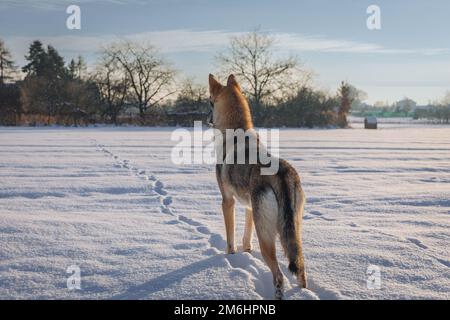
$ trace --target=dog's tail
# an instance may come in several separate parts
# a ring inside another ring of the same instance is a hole
[[[281,194],[279,198],[279,216],[281,220],[280,227],[280,238],[286,255],[289,261],[289,270],[294,274],[295,274],[301,287],[306,288],[307,284],[306,279],[306,275],[302,250],[301,231],[301,227],[305,202],[305,196],[300,186],[300,182],[296,180],[292,181],[291,179],[282,179],[281,184]]]

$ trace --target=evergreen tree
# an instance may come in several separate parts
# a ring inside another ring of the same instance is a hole
[[[77,60],[73,59],[71,59],[71,60],[68,67],[68,74],[71,79],[75,80],[81,80],[87,69],[87,65],[82,56],[78,56]]]
[[[44,61],[46,57],[46,53],[41,42],[39,40],[35,40],[30,46],[29,50],[29,54],[25,58],[29,63],[22,68],[22,71],[28,75],[32,75],[39,76],[43,73]]]
[[[12,74],[16,71],[16,68],[12,59],[11,53],[10,52],[6,47],[3,41],[0,38],[0,85],[5,83],[5,79],[6,80],[10,79]]]
[[[71,79],[75,79],[77,76],[77,64],[74,59],[71,59],[71,60],[68,67],[68,74]]]
[[[40,41],[36,40],[30,46],[29,50],[29,54],[25,58],[30,62],[22,68],[22,71],[27,73],[28,76],[44,77],[50,80],[62,79],[66,77],[68,73],[67,69],[65,67],[64,59],[60,56],[58,52],[53,46],[49,45],[46,51]]]
[[[59,55],[57,51],[54,47],[49,45],[47,49],[47,56],[45,68],[46,72],[45,73],[48,78],[52,79],[56,78],[58,79],[62,79],[66,77],[67,75],[67,70],[65,67],[65,65],[63,57]]]

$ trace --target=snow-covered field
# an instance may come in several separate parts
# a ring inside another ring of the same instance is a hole
[[[272,278],[260,255],[256,239],[254,252],[225,255],[224,229],[220,206],[220,195],[215,180],[214,167],[209,165],[176,166],[170,160],[172,129],[126,128],[90,128],[86,129],[42,128],[0,128],[0,299],[265,299],[273,297]],[[300,291],[286,269],[286,259],[279,253],[283,271],[287,277],[286,299],[371,299],[450,298],[450,127],[386,126],[377,131],[357,129],[341,130],[281,130],[281,156],[291,161],[300,173],[307,198],[303,238],[310,288]],[[66,268],[77,264],[81,270],[81,290],[68,291]],[[379,266],[381,274],[381,289],[368,289],[366,272],[369,265]],[[242,238],[244,212],[240,206],[237,211],[237,240]]]

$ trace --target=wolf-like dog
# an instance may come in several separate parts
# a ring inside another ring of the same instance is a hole
[[[285,253],[289,261],[289,270],[296,275],[300,287],[306,288],[307,284],[303,253],[302,249],[301,230],[305,200],[298,173],[287,161],[280,159],[278,171],[272,175],[262,175],[260,170],[264,167],[259,161],[255,164],[246,163],[242,164],[224,162],[216,165],[216,176],[222,197],[222,206],[225,224],[227,243],[227,253],[232,254],[236,252],[235,238],[235,215],[234,208],[236,199],[246,207],[246,217],[243,241],[243,250],[250,252],[252,248],[252,234],[255,227],[262,255],[272,273],[276,299],[283,299],[283,275],[279,267],[276,254],[276,239],[278,234]],[[212,114],[211,125],[224,136],[227,129],[253,130],[253,123],[249,106],[234,75],[229,75],[226,87],[221,84],[210,73],[209,80],[210,101],[212,106]],[[224,158],[230,148],[226,146]]]

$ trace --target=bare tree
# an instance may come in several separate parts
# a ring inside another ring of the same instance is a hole
[[[16,67],[13,62],[11,53],[10,52],[6,47],[3,41],[0,38],[0,84],[4,84],[6,80],[11,78],[12,76],[16,71]]]
[[[226,74],[233,73],[238,76],[243,80],[244,89],[256,106],[260,106],[262,102],[276,98],[286,94],[285,88],[289,87],[289,91],[295,94],[300,87],[304,86],[311,80],[312,74],[307,71],[302,69],[297,59],[293,57],[281,59],[275,58],[273,54],[274,50],[275,39],[258,31],[255,31],[244,35],[231,38],[229,50],[225,53],[216,55],[216,62],[220,66],[222,74]],[[297,89],[292,90],[293,87]]]
[[[210,108],[208,89],[204,86],[196,83],[192,78],[187,78],[179,84],[180,88],[177,96],[174,102],[174,106],[177,112],[208,112]]]
[[[439,104],[446,105],[450,105],[450,91],[447,91],[444,96],[439,103]]]
[[[394,104],[395,106],[395,111],[404,113],[406,117],[411,111],[412,111],[416,108],[417,104],[415,101],[409,98],[406,97],[398,101]]]
[[[125,100],[127,96],[127,89],[128,83],[127,78],[120,68],[119,63],[117,60],[110,56],[108,52],[103,52],[94,72],[92,77],[98,88],[101,100],[106,109],[104,112],[104,116],[109,116],[116,125],[118,116],[123,109],[125,104]]]
[[[141,117],[144,117],[146,111],[151,107],[155,105],[175,92],[171,87],[174,80],[175,72],[159,55],[155,47],[148,45],[143,45],[133,42],[127,41],[122,43],[113,45],[106,50],[110,57],[117,60],[124,74],[127,78],[129,82],[130,94],[139,109]]]
[[[184,101],[190,101],[194,102],[201,103],[208,100],[208,90],[205,86],[198,84],[191,78],[187,78],[180,84],[181,88],[178,94],[177,100]]]
[[[447,124],[449,124],[450,120],[450,91],[447,91],[445,95],[441,100],[438,106],[438,112],[439,118]]]

